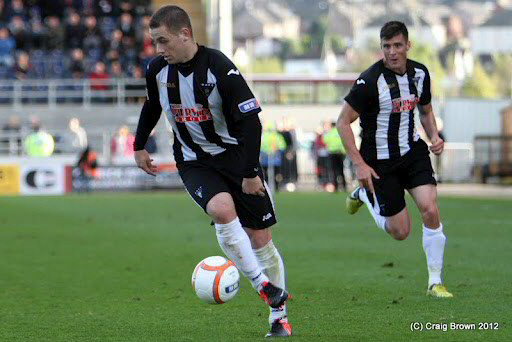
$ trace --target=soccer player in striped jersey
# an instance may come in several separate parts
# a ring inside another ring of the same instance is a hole
[[[162,111],[172,129],[174,158],[181,178],[189,195],[212,218],[220,247],[250,281],[263,300],[271,307],[269,321],[271,328],[268,337],[291,335],[291,326],[288,322],[285,303],[288,297],[283,260],[272,241],[272,232],[270,227],[276,223],[274,207],[259,164],[259,159],[262,128],[258,115],[261,110],[259,105],[240,72],[232,62],[219,51],[199,45],[195,42],[189,15],[178,6],[164,6],[153,15],[150,22],[150,33],[159,55],[147,65],[146,80],[148,95],[141,112],[135,139],[135,159],[138,166],[149,174],[155,175],[157,170],[144,146]]]
[[[418,107],[421,123],[427,134],[431,144],[430,151],[437,155],[443,153],[444,141],[439,137],[431,102],[431,88],[429,72],[424,65],[406,58],[411,45],[406,27],[402,22],[392,21],[385,24],[380,31],[381,47],[384,57],[361,74],[346,97],[345,102],[337,123],[338,130],[344,142],[348,154],[353,162],[360,185],[347,198],[347,210],[352,215],[365,203],[378,226],[397,240],[405,240],[411,231],[411,221],[404,197],[404,190],[408,191],[413,198],[421,214],[423,221],[423,247],[427,258],[428,278],[427,294],[436,297],[452,297],[443,284],[444,251],[446,242],[437,202],[437,189],[427,144],[419,137],[414,124],[414,109]],[[353,133],[349,125],[360,117],[362,140],[360,150],[356,147]]]

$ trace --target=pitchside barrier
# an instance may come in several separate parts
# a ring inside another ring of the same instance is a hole
[[[136,166],[132,158],[117,161],[118,164],[104,164],[101,157],[98,161],[98,166],[93,174],[85,174],[76,165],[77,157],[73,155],[58,155],[60,156],[40,157],[17,156],[0,158],[0,195],[61,195],[73,192],[106,191],[130,191],[164,189],[182,189],[183,185],[177,171],[175,163],[166,161],[159,157],[155,156],[153,161],[158,168],[158,175],[154,177],[146,174]]]
[[[110,154],[99,153],[97,170],[94,175],[85,175],[77,168],[78,154],[58,154],[48,157],[31,157],[24,155],[0,155],[0,195],[8,194],[35,195],[59,195],[75,192],[104,191],[139,191],[161,189],[183,189],[183,185],[179,176],[174,162],[169,153],[151,155],[158,168],[158,175],[154,177],[146,174],[136,166],[132,156],[121,156],[114,157]],[[433,165],[438,181],[456,183],[469,182],[473,181],[473,173],[474,157],[472,144],[445,143],[445,151],[440,159],[432,155]],[[297,151],[297,165],[298,177],[292,189],[312,189],[319,188],[318,183],[316,160],[311,149],[302,144]],[[344,172],[347,182],[354,185],[356,181],[349,160],[346,158]],[[280,175],[285,179],[290,179],[289,175]],[[291,190],[286,185],[282,190]],[[269,173],[277,174],[273,169]],[[271,188],[273,183],[269,181]]]

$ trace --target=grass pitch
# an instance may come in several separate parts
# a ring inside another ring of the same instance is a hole
[[[210,305],[199,302],[191,287],[191,274],[196,264],[206,256],[222,254],[207,216],[183,193],[127,193],[74,195],[59,197],[0,197],[0,341],[261,341],[268,328],[268,310],[244,278],[237,299],[223,305]],[[289,287],[294,299],[288,304],[295,341],[512,341],[511,312],[512,280],[512,200],[491,199],[440,198],[441,215],[448,241],[445,257],[445,282],[456,298],[443,300],[426,297],[427,275],[420,218],[412,202],[408,202],[413,218],[413,232],[406,241],[397,242],[375,227],[366,209],[351,217],[344,212],[344,195],[321,193],[283,193],[277,195],[278,224],[274,231],[274,239],[288,267]],[[452,330],[452,323],[475,323],[475,330]],[[424,331],[410,331],[413,322]]]

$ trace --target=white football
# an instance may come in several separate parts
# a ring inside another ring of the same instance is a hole
[[[232,261],[220,256],[211,256],[204,259],[197,264],[192,275],[192,285],[198,297],[205,302],[212,304],[222,304],[231,300],[236,296],[239,291],[240,277],[238,270]]]

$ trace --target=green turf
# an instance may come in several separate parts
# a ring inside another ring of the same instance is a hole
[[[195,265],[205,256],[222,255],[207,216],[183,193],[120,193],[51,197],[0,197],[0,341],[260,341],[267,330],[267,309],[244,278],[236,300],[223,305],[200,304],[191,287],[190,278]],[[512,281],[512,200],[440,198],[441,212],[448,241],[445,257],[445,281],[456,298],[444,300],[425,297],[427,274],[421,242],[421,225],[417,211],[412,205],[413,231],[407,241],[395,241],[375,227],[366,209],[351,217],[344,212],[344,196],[324,193],[279,194],[277,198],[279,223],[274,232],[274,239],[285,260],[289,275],[289,290],[294,296],[288,307],[296,341],[512,341],[511,313]],[[410,331],[411,322],[461,323],[495,322],[499,323],[499,331]]]

